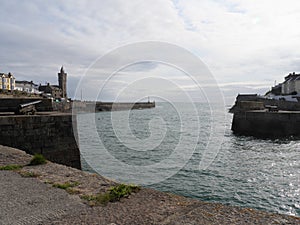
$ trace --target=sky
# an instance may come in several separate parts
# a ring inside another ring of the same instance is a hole
[[[218,87],[224,95],[227,104],[231,104],[238,93],[257,93],[264,94],[276,82],[283,82],[284,76],[291,72],[300,72],[300,2],[295,0],[154,0],[150,1],[134,0],[129,1],[117,0],[104,0],[100,1],[86,0],[43,1],[39,0],[24,1],[18,0],[0,0],[0,7],[1,18],[0,23],[1,34],[0,39],[0,71],[5,73],[12,72],[18,80],[32,80],[36,83],[57,83],[57,74],[62,64],[68,74],[68,91],[69,97],[74,96],[79,82],[85,76],[83,80],[91,84],[90,89],[97,88],[92,77],[86,76],[97,60],[103,56],[123,46],[141,42],[154,41],[172,44],[192,53],[204,63],[215,79]],[[147,85],[141,84],[135,92],[129,95],[123,94],[123,100],[134,98],[144,97],[151,92],[142,93],[138,90],[150,88],[152,94],[156,91],[159,96],[170,98],[178,92],[171,88],[175,85],[179,89],[189,93],[196,92],[192,83],[187,79],[185,74],[171,65],[155,62],[138,62],[125,68],[119,68],[116,74],[104,90],[99,98],[104,101],[114,100],[120,94],[120,90],[147,75],[152,77],[151,83],[146,79]],[[83,89],[84,98],[91,98],[95,94],[88,95],[89,90]],[[100,81],[104,81],[106,75],[103,71],[97,75]],[[162,79],[170,83],[170,87],[162,85]],[[111,62],[119,59],[111,57]],[[135,54],[134,50],[128,54]]]

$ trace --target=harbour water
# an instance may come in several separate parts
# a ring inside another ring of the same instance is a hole
[[[158,190],[175,193],[200,200],[253,208],[261,210],[300,216],[300,141],[287,139],[275,140],[263,140],[250,137],[236,136],[230,131],[232,115],[226,112],[226,119],[218,122],[221,126],[225,126],[225,132],[222,138],[222,144],[215,158],[208,168],[204,170],[199,169],[199,164],[208,145],[208,141],[211,133],[211,115],[209,106],[203,103],[187,104],[180,104],[175,107],[167,103],[157,103],[156,108],[143,110],[112,112],[101,112],[94,114],[84,114],[78,115],[77,125],[79,129],[80,150],[84,159],[91,167],[104,176],[124,182],[131,181],[132,173],[128,173],[117,165],[117,161],[138,168],[154,165],[158,165],[151,168],[151,173],[145,174],[146,179],[155,179],[163,174],[167,178],[147,186]],[[186,159],[179,157],[174,159],[172,153],[182,140],[182,136],[187,136],[191,139],[190,145],[185,143],[185,148],[191,150],[185,154],[190,156]],[[172,156],[174,164],[178,163],[178,167],[174,166],[176,172],[172,176],[159,165],[162,160]],[[129,128],[122,129],[123,123],[122,117],[129,116]],[[196,130],[199,135],[189,134],[188,130]],[[184,122],[182,116],[177,112],[184,108]],[[198,116],[196,119],[193,112],[196,106]],[[110,157],[106,159],[107,153],[116,160],[112,162]],[[183,131],[183,126],[189,128]],[[192,141],[196,139],[196,146]]]

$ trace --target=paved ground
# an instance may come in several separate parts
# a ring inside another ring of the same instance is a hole
[[[67,215],[74,216],[81,212],[86,207],[77,196],[69,194],[63,190],[52,188],[41,182],[35,178],[23,178],[17,173],[9,171],[0,171],[0,209],[0,224],[6,225],[11,224],[41,224],[50,223],[51,221],[60,219]]]
[[[106,191],[114,182],[98,175],[87,173],[71,168],[49,162],[45,165],[37,166],[26,166],[19,171],[0,171],[0,224],[6,225],[13,224],[93,224],[184,224],[300,224],[300,218],[263,212],[250,209],[245,209],[214,203],[208,203],[182,197],[145,188],[127,198],[123,198],[120,202],[110,203],[105,206],[99,206],[91,207],[78,196],[86,194],[93,194]],[[25,165],[30,161],[31,157],[23,152],[6,147],[0,146],[0,165],[17,164]],[[73,182],[75,181],[79,183],[73,194],[69,194],[64,190],[52,187],[52,183],[61,183],[67,181]],[[38,176],[34,178],[23,177],[20,175],[29,172]]]

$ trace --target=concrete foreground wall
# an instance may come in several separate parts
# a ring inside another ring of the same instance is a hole
[[[44,155],[48,160],[76,168],[81,169],[80,154],[74,135],[72,127],[72,114],[58,114],[56,115],[44,115],[22,116],[0,116],[0,144],[20,149],[25,151],[30,154],[40,153]]]
[[[246,112],[240,113],[235,113],[233,117],[232,126],[232,130],[235,134],[244,135],[248,135],[257,137],[262,138],[276,138],[283,137],[296,136],[300,137],[300,112],[275,112],[253,111]]]

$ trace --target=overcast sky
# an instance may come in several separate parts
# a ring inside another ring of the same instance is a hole
[[[188,50],[197,56],[205,63],[214,76],[223,91],[228,103],[232,103],[236,94],[253,92],[264,93],[275,81],[282,82],[285,75],[290,72],[300,72],[300,2],[295,0],[163,0],[133,0],[129,1],[119,0],[108,0],[96,1],[88,0],[41,1],[1,0],[0,5],[1,18],[0,23],[1,34],[0,39],[0,72],[12,72],[18,80],[32,80],[36,83],[57,83],[57,73],[63,64],[68,75],[68,90],[70,98],[74,93],[79,79],[86,72],[88,67],[99,57],[119,47],[136,42],[147,41],[160,41],[174,44]],[[149,66],[149,63],[142,66],[145,73],[161,76],[167,73],[164,65]],[[117,94],[112,88],[109,93],[104,94],[102,100],[111,100]],[[121,76],[116,76],[115,80],[120,84],[128,85]],[[189,85],[183,82],[182,87],[188,89]],[[168,73],[175,73],[173,67]]]

